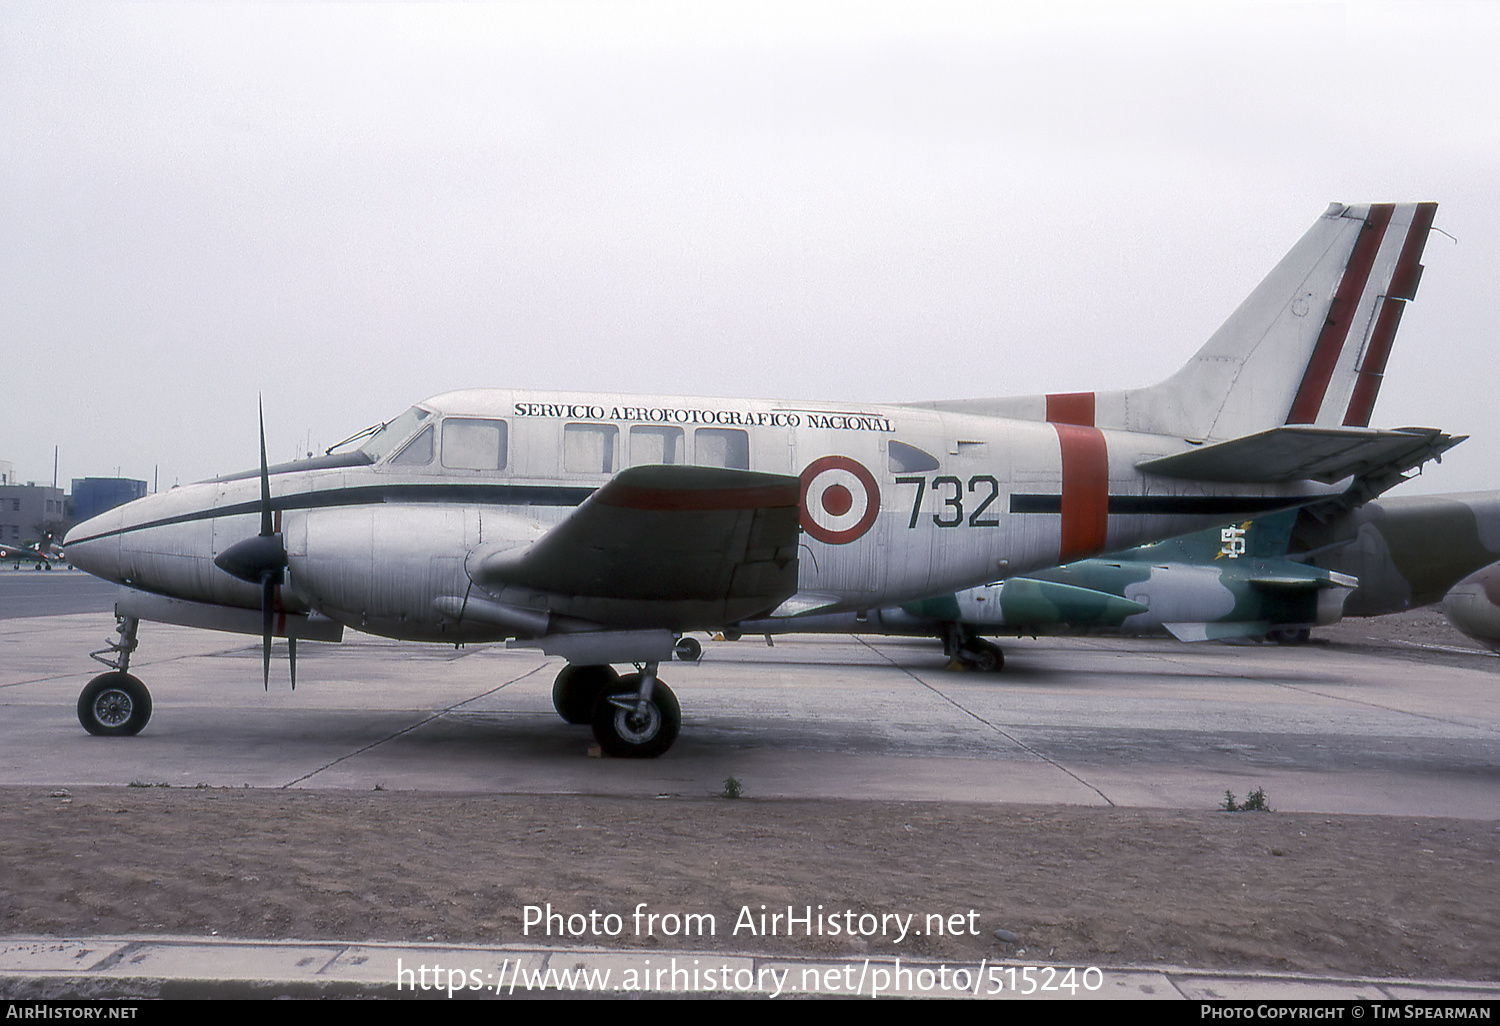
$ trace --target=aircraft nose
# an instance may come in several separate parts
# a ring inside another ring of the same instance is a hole
[[[122,515],[112,509],[73,527],[64,538],[63,545],[69,562],[76,567],[101,578],[118,582],[120,578],[120,537],[118,533]]]

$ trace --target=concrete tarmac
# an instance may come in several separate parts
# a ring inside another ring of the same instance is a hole
[[[1006,640],[1006,672],[994,675],[950,672],[936,643],[925,640],[807,636],[706,643],[703,662],[662,668],[683,706],[682,738],[664,758],[640,762],[590,758],[591,734],[559,721],[549,694],[560,661],[502,645],[455,648],[384,641],[350,633],[343,645],[300,644],[298,689],[291,692],[281,643],[269,690],[262,689],[259,639],[144,623],[131,670],[151,688],[155,715],[135,739],[94,738],[80,728],[74,707],[80,690],[101,669],[86,658],[113,632],[108,612],[14,615],[15,573],[0,577],[0,784],[223,786],[626,795],[715,794],[731,774],[755,797],[927,799],[1210,809],[1259,787],[1284,811],[1500,819],[1500,658],[1446,638],[1432,644],[1362,642],[1380,630],[1362,622],[1336,629],[1331,640],[1298,647],[1186,645],[1167,640],[1043,639]],[[15,939],[0,948],[0,973],[8,996],[32,994],[22,980],[64,979],[51,969],[26,970],[13,954],[107,942]],[[180,949],[179,941],[120,937],[106,943],[156,952]],[[1140,996],[1194,996],[1196,984],[1175,984]],[[325,941],[304,965],[339,965]],[[74,602],[97,607],[91,579],[83,577]],[[1496,994],[1483,984],[1463,986],[1455,995]]]
[[[101,668],[86,657],[113,633],[110,614],[0,618],[0,784],[148,784],[643,795],[716,793],[730,774],[754,797],[929,799],[1208,809],[1260,787],[1282,811],[1500,818],[1500,659],[1481,651],[1377,647],[1345,640],[1297,647],[1184,645],[1169,640],[1057,638],[1008,640],[1006,670],[993,676],[949,671],[937,645],[929,640],[804,636],[707,643],[701,664],[672,664],[661,671],[683,707],[682,737],[664,758],[640,762],[590,758],[591,732],[562,723],[551,707],[551,685],[561,661],[503,645],[452,647],[393,642],[350,633],[342,645],[300,644],[298,690],[290,690],[284,646],[278,643],[270,690],[263,690],[258,638],[145,623],[131,669],[153,692],[154,718],[135,739],[92,738],[76,723],[77,694]]]

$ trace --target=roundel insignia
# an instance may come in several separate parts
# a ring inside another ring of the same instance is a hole
[[[847,544],[865,535],[878,517],[881,502],[878,485],[870,471],[857,461],[843,456],[825,456],[809,464],[801,473],[801,526],[811,537],[828,544]]]

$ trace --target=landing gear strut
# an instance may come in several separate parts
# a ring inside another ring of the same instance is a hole
[[[945,654],[965,667],[982,672],[1000,672],[1005,664],[1003,650],[993,642],[978,637],[962,623],[945,624],[941,637],[943,641]]]
[[[109,641],[106,648],[89,655],[112,670],[96,677],[83,689],[78,702],[77,712],[81,724],[89,733],[99,736],[131,736],[139,733],[149,721],[152,708],[149,691],[141,681],[127,672],[131,655],[137,646],[138,618],[129,616],[117,616],[119,641]]]
[[[600,693],[595,700],[592,712],[593,732],[602,750],[612,756],[626,758],[654,758],[666,752],[677,738],[681,723],[680,705],[671,690],[656,677],[658,663],[650,662],[643,665],[639,673],[626,675]]]

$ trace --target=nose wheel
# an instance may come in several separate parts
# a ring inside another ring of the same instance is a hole
[[[76,711],[81,724],[90,734],[98,736],[134,736],[145,727],[151,715],[152,705],[149,691],[141,681],[127,672],[132,654],[137,646],[138,618],[116,614],[118,640],[106,641],[107,648],[90,653],[90,657],[112,669],[89,682],[80,695]]]

